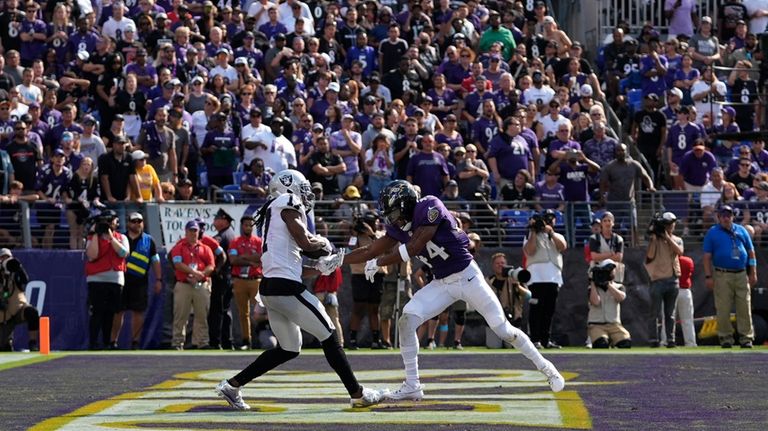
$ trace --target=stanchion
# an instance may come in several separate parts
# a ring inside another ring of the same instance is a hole
[[[50,352],[50,321],[49,317],[41,317],[39,324],[39,342],[40,354],[44,355],[48,355]]]

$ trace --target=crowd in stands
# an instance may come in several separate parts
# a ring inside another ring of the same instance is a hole
[[[734,219],[758,239],[768,228],[768,152],[763,139],[718,138],[717,134],[759,130],[765,125],[759,95],[765,80],[759,38],[768,23],[768,10],[752,0],[726,2],[718,13],[696,10],[692,0],[665,0],[669,34],[662,34],[651,22],[632,35],[633,23],[621,22],[601,46],[585,46],[562,29],[545,2],[512,0],[357,0],[333,1],[71,0],[26,3],[3,0],[0,23],[0,241],[10,247],[20,246],[19,201],[30,201],[40,233],[34,245],[52,248],[57,227],[69,225],[69,249],[84,249],[83,224],[94,209],[150,202],[208,202],[214,190],[238,191],[238,199],[249,202],[264,201],[271,176],[286,168],[297,168],[307,176],[319,200],[335,201],[332,220],[317,220],[319,233],[327,233],[328,224],[366,213],[358,201],[376,201],[387,182],[402,178],[443,199],[467,230],[485,214],[495,215],[498,210],[555,211],[570,224],[581,218],[587,231],[596,211],[613,211],[618,229],[632,211],[636,188],[682,190],[702,195],[687,195],[680,214],[685,236],[715,223],[716,207],[726,203],[734,209]],[[614,111],[626,130],[612,120]]]
[[[661,34],[649,22],[639,34],[630,34],[629,23],[620,23],[604,46],[584,46],[561,29],[543,1],[471,0],[464,2],[403,0],[324,2],[250,0],[234,2],[142,0],[35,2],[4,1],[0,15],[2,54],[0,61],[0,146],[3,152],[3,204],[34,200],[42,247],[52,247],[54,231],[60,223],[70,226],[70,248],[82,248],[81,225],[92,207],[132,202],[209,199],[211,188],[239,189],[257,201],[263,198],[270,175],[293,166],[323,187],[324,198],[333,200],[348,192],[373,201],[391,179],[408,179],[427,193],[470,201],[499,199],[525,210],[562,209],[565,202],[593,202],[591,210],[634,199],[633,181],[604,182],[602,170],[620,157],[623,131],[611,128],[608,114],[613,111],[630,126],[631,147],[625,150],[643,165],[629,164],[650,191],[656,186],[692,191],[712,190],[711,171],[720,165],[727,183],[736,184],[742,222],[761,235],[768,206],[762,188],[768,156],[762,140],[754,140],[742,154],[740,139],[712,139],[714,133],[756,130],[763,120],[757,93],[763,82],[757,35],[767,12],[751,2],[721,10],[717,29],[706,11],[691,10],[689,1],[666,2],[670,35]],[[595,63],[584,57],[585,50],[599,54]],[[695,219],[706,227],[713,220]]]

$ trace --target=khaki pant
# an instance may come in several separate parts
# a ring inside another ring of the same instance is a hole
[[[739,343],[753,342],[754,336],[751,313],[751,306],[750,289],[746,271],[738,273],[730,273],[714,271],[714,295],[718,328],[718,335],[720,343],[734,343],[734,337],[730,317],[731,310],[735,304],[736,319],[738,332],[741,336]]]
[[[335,292],[317,292],[315,295],[323,305],[326,312],[330,318],[336,330],[336,336],[340,346],[344,346],[344,342],[343,331],[341,325],[338,307],[338,300]]]
[[[608,323],[604,324],[588,324],[588,335],[593,342],[602,337],[607,337],[612,345],[616,345],[620,341],[631,339],[630,334],[620,323]]]
[[[176,347],[184,345],[186,337],[186,327],[189,317],[190,311],[194,311],[194,318],[192,339],[192,343],[199,348],[208,346],[209,342],[209,335],[207,318],[210,305],[211,287],[210,281],[207,281],[198,288],[193,284],[182,282],[176,282],[174,289],[172,346]]]
[[[233,278],[233,295],[238,313],[238,317],[243,339],[246,345],[250,346],[251,338],[251,305],[258,293],[261,279],[247,279]]]

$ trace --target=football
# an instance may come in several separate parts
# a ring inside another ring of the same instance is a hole
[[[329,241],[325,238],[315,234],[312,238],[321,240],[325,242],[325,246],[323,248],[310,252],[302,251],[300,255],[313,259],[318,259],[321,257],[332,255],[333,251],[333,247]]]

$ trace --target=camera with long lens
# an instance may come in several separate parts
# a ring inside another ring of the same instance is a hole
[[[606,291],[610,283],[614,280],[614,275],[613,271],[615,268],[615,264],[611,264],[604,266],[597,266],[593,267],[590,271],[590,277],[593,283],[596,287]]]
[[[546,225],[543,215],[539,214],[534,214],[529,220],[529,229],[530,229],[537,233],[543,232]]]
[[[516,282],[523,284],[527,283],[531,279],[531,275],[529,271],[523,268],[511,266],[506,266],[502,268],[502,272],[507,278],[511,279]]]
[[[661,213],[656,213],[651,220],[648,230],[648,235],[655,235],[661,237],[666,236],[667,227],[674,222],[664,218]]]
[[[112,221],[118,216],[115,212],[110,210],[106,210],[87,218],[84,224],[85,227],[84,232],[90,232],[93,228],[93,232],[99,235],[107,234],[110,230],[112,225]]]
[[[352,223],[354,232],[359,234],[363,234],[376,231],[376,225],[378,220],[378,216],[374,212],[368,211],[362,214],[358,213],[353,215],[353,223]]]

